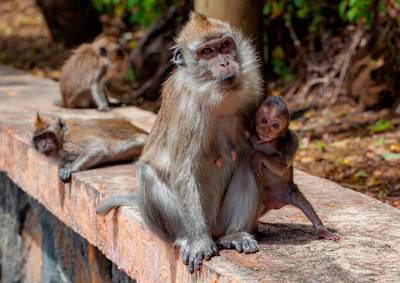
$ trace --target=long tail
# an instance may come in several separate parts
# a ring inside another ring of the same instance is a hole
[[[131,206],[136,204],[137,198],[135,194],[132,194],[128,195],[119,195],[107,197],[107,198],[101,201],[96,210],[97,215],[105,215],[111,211],[111,210],[120,206]]]
[[[64,107],[65,107],[64,103],[62,99],[57,99],[53,101],[53,103],[55,106]]]

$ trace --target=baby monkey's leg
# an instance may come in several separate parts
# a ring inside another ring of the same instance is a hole
[[[336,241],[340,240],[340,236],[327,230],[323,224],[319,217],[310,203],[301,192],[296,184],[293,183],[289,185],[288,191],[290,194],[290,202],[295,206],[302,210],[302,211],[312,223],[317,231],[318,238]]]

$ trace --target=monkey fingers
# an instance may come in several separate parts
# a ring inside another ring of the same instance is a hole
[[[243,252],[247,254],[248,253],[254,253],[258,251],[258,248],[257,241],[253,239],[253,237],[249,234],[245,232],[238,232],[236,233],[231,234],[221,237],[217,242],[220,247],[227,249],[234,249],[241,253]]]
[[[67,183],[71,181],[71,176],[73,172],[72,171],[70,168],[60,168],[59,172],[59,176],[61,180],[65,183]]]
[[[319,239],[324,239],[334,241],[338,241],[342,238],[339,235],[331,232],[324,227],[317,229],[317,235]]]
[[[261,154],[257,153],[253,156],[251,163],[251,169],[254,175],[258,182],[261,178],[262,172],[262,160],[263,156]]]
[[[208,240],[201,241],[196,243],[191,247],[182,251],[182,258],[184,264],[188,265],[188,269],[190,273],[192,273],[201,269],[203,259],[204,260],[210,260],[213,255],[219,255],[218,248],[216,244],[212,240]]]

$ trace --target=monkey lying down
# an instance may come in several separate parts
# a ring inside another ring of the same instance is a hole
[[[128,121],[123,119],[92,119],[88,120],[68,119],[67,120],[37,113],[31,133],[31,140],[35,148],[40,152],[48,156],[54,156],[59,157],[59,173],[60,179],[64,182],[70,181],[72,173],[91,168],[101,164],[113,162],[131,161],[140,156],[143,147],[147,138],[147,133],[136,127]]]

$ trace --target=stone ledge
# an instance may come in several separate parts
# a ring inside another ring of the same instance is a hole
[[[95,215],[95,208],[99,200],[107,195],[135,189],[135,165],[120,165],[81,172],[73,175],[72,183],[65,185],[58,180],[57,162],[40,155],[30,145],[27,133],[36,110],[66,117],[94,118],[125,117],[144,129],[149,130],[154,120],[154,114],[132,107],[116,109],[109,113],[99,113],[94,110],[69,110],[54,106],[53,101],[58,98],[58,85],[48,80],[40,79],[12,69],[0,66],[0,171],[5,171],[10,178],[29,195],[36,199],[64,223],[101,250],[110,259],[130,276],[141,282],[185,282],[197,279],[188,274],[176,251],[168,244],[162,241],[145,228],[136,207],[119,209],[104,217]],[[338,230],[343,239],[338,243],[315,240],[311,225],[297,209],[289,208],[271,212],[260,220],[259,230],[260,252],[252,255],[245,255],[232,251],[221,251],[221,255],[205,263],[200,280],[205,282],[280,281],[396,281],[400,276],[400,211],[376,200],[342,187],[329,181],[296,170],[295,178],[301,189],[314,205],[327,226]]]

